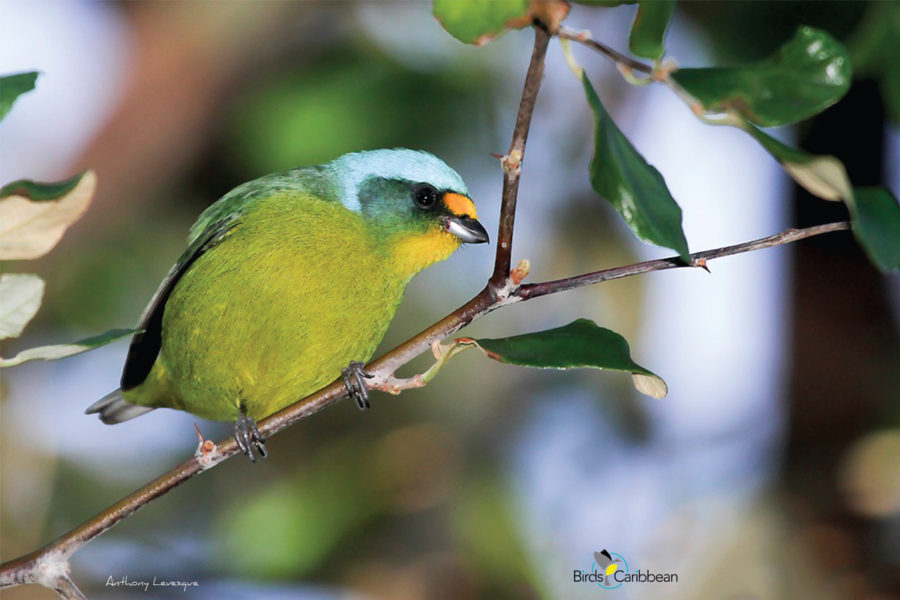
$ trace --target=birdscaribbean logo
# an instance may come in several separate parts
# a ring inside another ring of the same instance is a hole
[[[619,588],[625,584],[640,583],[678,583],[678,573],[653,573],[648,570],[644,571],[639,569],[632,573],[625,558],[616,553],[611,553],[605,549],[593,554],[594,561],[589,572],[578,569],[573,571],[573,583],[592,583],[603,589],[611,590]]]

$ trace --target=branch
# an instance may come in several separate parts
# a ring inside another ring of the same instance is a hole
[[[654,66],[633,59],[602,43],[592,38],[589,32],[578,32],[562,27],[561,27],[556,35],[560,38],[575,41],[589,47],[610,59],[620,67],[628,70],[632,70],[651,75],[654,73]]]
[[[675,258],[650,261],[554,281],[518,286],[519,278],[510,279],[510,256],[520,168],[535,101],[539,89],[549,34],[536,25],[534,48],[521,100],[509,156],[503,158],[504,188],[494,273],[485,288],[465,304],[439,321],[368,365],[366,369],[375,376],[367,384],[375,389],[389,382],[397,369],[429,349],[432,343],[444,339],[475,320],[502,306],[603,281],[671,268],[704,266],[706,260],[788,243],[811,236],[850,228],[846,222],[790,230],[761,240],[694,254],[689,264]],[[27,583],[38,583],[55,589],[65,598],[80,598],[80,593],[68,578],[68,560],[79,548],[146,505],[198,474],[238,453],[236,441],[231,437],[217,444],[202,440],[194,456],[38,550],[0,565],[0,588]],[[260,433],[267,438],[348,396],[344,384],[339,380],[259,422]]]
[[[536,25],[534,46],[523,90],[509,153],[501,159],[504,175],[501,210],[494,270],[488,285],[498,294],[508,279],[511,265],[512,243],[517,197],[522,161],[534,107],[544,70],[544,60],[550,39],[550,35],[543,26]]]
[[[690,263],[685,263],[680,257],[675,257],[646,261],[630,265],[598,271],[568,278],[533,284],[520,286],[514,295],[526,300],[606,281],[655,271],[686,267],[698,267],[705,268],[706,261],[714,259],[786,244],[821,234],[850,229],[850,223],[845,221],[826,224],[800,229],[792,228],[778,234],[752,241],[692,254]]]

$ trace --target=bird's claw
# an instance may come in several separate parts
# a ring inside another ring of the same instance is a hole
[[[355,361],[351,361],[348,366],[342,370],[344,384],[348,391],[349,395],[356,403],[360,410],[365,410],[370,408],[368,389],[363,378],[371,378],[375,376],[365,371],[363,362]]]
[[[242,452],[249,458],[251,462],[256,463],[254,448],[262,458],[267,458],[267,450],[265,445],[265,441],[260,432],[254,419],[246,415],[241,414],[234,424],[234,436],[237,443]]]

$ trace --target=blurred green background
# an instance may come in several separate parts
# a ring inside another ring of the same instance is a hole
[[[469,352],[453,360],[429,387],[394,397],[376,393],[366,414],[344,401],[270,440],[271,459],[254,466],[235,458],[153,503],[74,555],[73,578],[90,597],[124,599],[144,592],[106,585],[107,578],[197,580],[197,589],[149,592],[149,597],[470,599],[578,598],[610,593],[571,583],[573,569],[590,569],[592,552],[607,548],[627,556],[635,568],[680,572],[680,584],[629,587],[629,598],[891,598],[900,592],[900,300],[900,282],[877,274],[848,236],[831,236],[754,257],[712,263],[712,273],[652,274],[504,309],[475,324],[465,335],[499,337],[591,317],[629,338],[635,360],[667,378],[672,395],[661,402],[635,396],[627,377],[590,371],[541,372],[500,365]],[[4,271],[38,271],[48,282],[44,305],[23,338],[4,345],[4,354],[131,325],[182,248],[188,227],[203,208],[239,183],[269,172],[322,162],[350,150],[399,146],[424,148],[442,157],[464,175],[488,230],[496,230],[501,174],[492,154],[506,151],[532,42],[530,32],[512,32],[484,48],[463,47],[440,28],[424,3],[338,2],[123,3],[2,1],[0,11],[10,33],[0,47],[2,72],[37,68],[45,74],[0,127],[2,178],[59,179],[87,166],[98,171],[99,190],[93,206],[53,252],[38,262],[4,264]],[[0,541],[4,560],[35,549],[194,452],[193,417],[162,410],[111,429],[82,414],[83,408],[116,386],[127,342],[57,363],[29,364],[4,373],[0,386],[2,482]],[[670,32],[670,53],[687,65],[733,64],[766,56],[803,23],[827,29],[860,56],[859,79],[845,101],[785,135],[812,152],[833,153],[845,161],[855,185],[897,183],[900,140],[887,121],[897,102],[900,26],[896,2],[716,2],[680,4]],[[768,235],[783,228],[845,218],[842,209],[799,194],[769,159],[738,135],[702,127],[666,90],[630,89],[601,58],[577,51],[621,127],[666,177],[685,210],[686,232],[693,251]],[[535,282],[669,253],[638,245],[587,185],[591,115],[553,42],[524,169],[514,260],[528,257]],[[492,250],[469,248],[415,280],[382,347],[385,351],[464,302],[481,288],[491,270]],[[624,50],[634,7],[598,9],[577,6],[566,23]],[[730,173],[701,152],[714,137],[723,140],[740,172]],[[53,592],[32,586],[3,591],[4,599],[52,598]],[[206,437],[223,438],[229,426],[196,421]],[[405,373],[428,367],[421,357]]]

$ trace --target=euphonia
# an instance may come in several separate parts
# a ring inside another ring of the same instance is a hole
[[[190,230],[187,249],[170,270],[144,312],[130,346],[118,389],[86,409],[108,424],[120,423],[162,406],[182,410],[206,419],[235,422],[235,437],[242,451],[254,461],[254,448],[264,457],[267,451],[255,422],[285,407],[341,376],[361,409],[369,407],[362,364],[370,358],[388,328],[410,279],[425,267],[449,257],[463,243],[486,243],[489,239],[461,177],[443,161],[426,152],[407,149],[386,149],[346,154],[326,164],[267,175],[239,186],[206,209]]]

